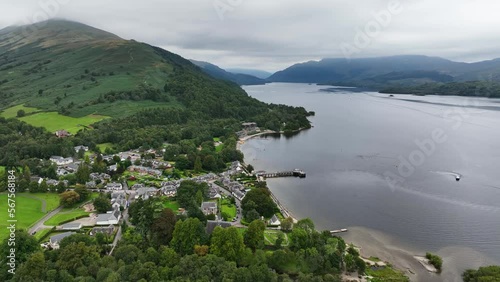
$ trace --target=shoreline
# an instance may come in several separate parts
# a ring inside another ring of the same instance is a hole
[[[285,134],[285,131],[280,131],[267,130],[254,134],[245,136],[238,139],[236,149],[239,150],[241,149],[241,146],[245,144],[245,142],[256,137],[262,136],[263,135],[274,134],[278,134],[282,135]],[[305,130],[310,129],[310,128],[300,128],[289,132],[292,133],[298,133]],[[311,129],[313,127],[311,124]]]

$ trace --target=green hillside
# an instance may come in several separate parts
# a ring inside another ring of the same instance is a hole
[[[6,108],[24,103],[27,106],[52,111],[57,111],[75,117],[79,117],[94,114],[116,117],[132,114],[143,108],[155,106],[179,106],[174,99],[165,99],[154,104],[147,103],[131,106],[129,101],[119,101],[115,103],[96,103],[99,97],[113,91],[144,91],[149,88],[162,89],[174,67],[172,63],[160,57],[151,46],[131,40],[127,41],[109,33],[82,24],[66,21],[48,21],[34,32],[27,32],[30,28],[19,27],[7,32],[0,32],[0,88],[1,108]],[[130,101],[142,99],[136,97],[131,97]]]

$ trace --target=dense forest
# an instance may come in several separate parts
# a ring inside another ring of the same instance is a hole
[[[398,94],[432,95],[443,95],[466,96],[494,98],[500,98],[500,84],[496,82],[486,81],[471,81],[467,82],[436,83],[430,83],[414,86],[393,86],[382,89],[379,93]]]

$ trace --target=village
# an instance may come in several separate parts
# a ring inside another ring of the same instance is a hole
[[[85,188],[93,193],[91,199],[95,199],[99,195],[104,193],[110,196],[111,208],[104,213],[98,213],[90,200],[76,209],[75,217],[68,216],[62,221],[51,220],[50,214],[33,225],[29,231],[33,235],[40,231],[44,234],[39,236],[42,247],[52,249],[57,249],[61,240],[76,233],[82,233],[91,236],[102,234],[111,247],[115,247],[121,236],[121,224],[128,221],[128,209],[131,203],[139,199],[160,198],[165,206],[172,208],[177,215],[186,215],[187,211],[176,203],[177,191],[183,181],[193,181],[197,183],[206,183],[208,187],[208,200],[201,204],[200,209],[207,218],[206,230],[209,235],[217,225],[224,228],[232,226],[245,228],[242,219],[241,202],[252,187],[254,181],[262,181],[263,178],[247,170],[243,164],[238,161],[232,162],[224,172],[217,174],[211,172],[177,179],[164,175],[165,170],[174,169],[174,165],[162,159],[162,153],[154,150],[131,150],[114,154],[98,156],[108,164],[106,173],[93,172],[89,174],[89,181],[85,183]],[[42,178],[33,176],[31,180],[40,183],[45,182],[51,188],[63,185],[66,191],[75,189],[64,179],[66,175],[76,174],[83,161],[88,161],[92,165],[97,155],[89,153],[89,148],[85,146],[75,146],[75,153],[84,153],[85,159],[79,159],[71,157],[52,156],[49,161],[57,166],[57,175],[60,180]],[[271,230],[279,229],[281,219],[290,216],[288,211],[282,208],[280,213],[274,215],[268,219],[263,219]],[[118,173],[118,163],[126,161],[132,163],[122,173]],[[52,214],[53,219],[64,214],[64,209]],[[277,206],[282,207],[276,198],[272,196]],[[57,225],[50,225],[51,221]],[[225,217],[222,215],[223,209]]]

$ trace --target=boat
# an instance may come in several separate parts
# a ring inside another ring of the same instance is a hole
[[[456,181],[460,181],[461,177],[462,176],[457,175],[456,177]]]

